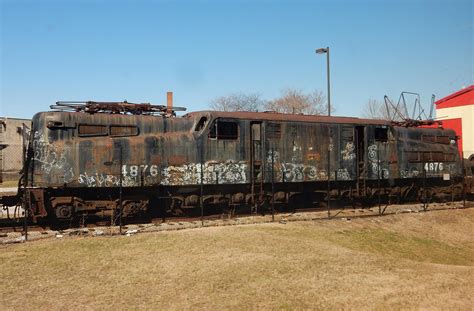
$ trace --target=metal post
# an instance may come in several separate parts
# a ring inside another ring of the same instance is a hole
[[[327,85],[328,91],[327,89],[328,97],[328,116],[331,116],[331,110],[330,91],[330,50],[328,46],[326,49],[327,50],[326,55],[327,53]]]
[[[272,223],[274,220],[274,151],[273,146],[271,150],[272,154],[271,163],[272,167],[271,172],[271,179],[272,195],[272,199],[271,203],[272,209]]]
[[[379,152],[380,154],[380,147],[379,149],[380,144],[378,142],[377,144],[377,171],[378,189],[378,210],[380,215],[381,213],[381,192],[380,173],[381,169],[380,158]]]
[[[201,224],[203,227],[203,191],[204,193],[203,184],[203,167],[202,158],[201,156],[200,167],[200,204],[201,220]],[[202,152],[201,150],[201,154],[202,156]]]
[[[327,157],[328,161],[327,162],[327,173],[328,177],[327,188],[327,208],[328,218],[330,218],[330,178],[331,172],[330,161],[331,151],[332,131],[330,127],[329,128],[328,146]]]
[[[454,206],[454,177],[453,179],[450,175],[451,187],[451,206]]]
[[[328,47],[324,48],[322,48],[316,49],[316,53],[319,54],[324,54],[325,52],[327,59],[327,84],[328,104],[328,116],[331,116],[331,110],[330,91],[330,48]]]
[[[24,211],[24,231],[25,235],[24,236],[26,242],[28,239],[28,219],[29,215],[27,205],[26,196],[27,198],[26,192],[25,192],[23,205]]]
[[[466,169],[464,161],[464,156],[462,153],[462,190],[463,204],[463,208],[466,208],[466,192],[467,188],[466,177]]]
[[[28,146],[29,142],[25,143],[26,129],[26,125],[22,123],[23,137],[23,177],[24,175],[23,184],[23,199],[24,219],[24,223],[25,241],[29,240],[28,239],[28,219],[29,215],[28,200],[27,188],[28,180],[28,162],[27,164],[29,150]]]
[[[288,183],[286,183],[285,176],[285,170],[283,165],[279,166],[281,167],[282,181],[282,185],[284,185],[285,189],[285,196],[286,210],[290,211],[289,193],[290,191]]]
[[[122,198],[123,178],[123,174],[122,169],[123,163],[122,148],[122,144],[120,144],[120,155],[119,160],[120,164],[119,167],[120,171],[119,182],[119,206],[120,210],[119,219],[119,231],[121,235],[122,233],[122,223],[123,205]]]
[[[423,210],[426,211],[427,209],[427,199],[426,182],[426,174],[425,163],[427,163],[423,161],[422,163],[423,169],[423,179],[422,183],[423,187]]]

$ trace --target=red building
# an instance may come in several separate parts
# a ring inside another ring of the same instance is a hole
[[[436,108],[436,119],[442,121],[444,127],[454,129],[460,138],[458,143],[460,154],[467,158],[474,154],[474,85],[471,85],[441,99],[435,102]]]

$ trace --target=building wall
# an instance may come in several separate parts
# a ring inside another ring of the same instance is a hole
[[[19,172],[22,168],[23,148],[23,124],[25,124],[29,129],[31,125],[31,120],[23,119],[0,117],[0,144],[7,146],[0,151],[0,181],[17,180],[19,176]]]
[[[457,135],[461,137],[459,144],[464,158],[469,158],[474,152],[474,86],[468,87],[443,98],[436,102],[436,111],[437,119],[442,121],[445,128],[451,128],[456,131]]]
[[[473,85],[466,88],[445,97],[435,102],[437,109],[463,106],[474,105],[474,85]]]
[[[446,108],[441,109],[437,109],[437,114],[439,119],[443,120],[443,124],[453,119],[462,119],[461,126],[461,130],[460,134],[457,130],[457,134],[461,136],[462,140],[462,146],[463,156],[468,159],[470,155],[474,153],[474,105],[470,105],[468,106],[462,106]],[[446,115],[446,116],[450,116],[448,120],[441,117]],[[455,130],[457,128],[450,127]],[[445,126],[448,127],[447,123]]]

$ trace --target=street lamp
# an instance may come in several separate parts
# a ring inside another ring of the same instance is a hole
[[[327,85],[328,103],[328,116],[332,115],[331,114],[330,94],[330,70],[329,57],[330,51],[329,47],[325,47],[327,48],[320,48],[315,51],[318,54],[326,54],[327,56]]]

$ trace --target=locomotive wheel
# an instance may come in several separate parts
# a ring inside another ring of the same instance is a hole
[[[56,212],[56,217],[61,220],[73,219],[73,206],[67,205],[58,205],[60,206],[56,207],[55,214]]]

